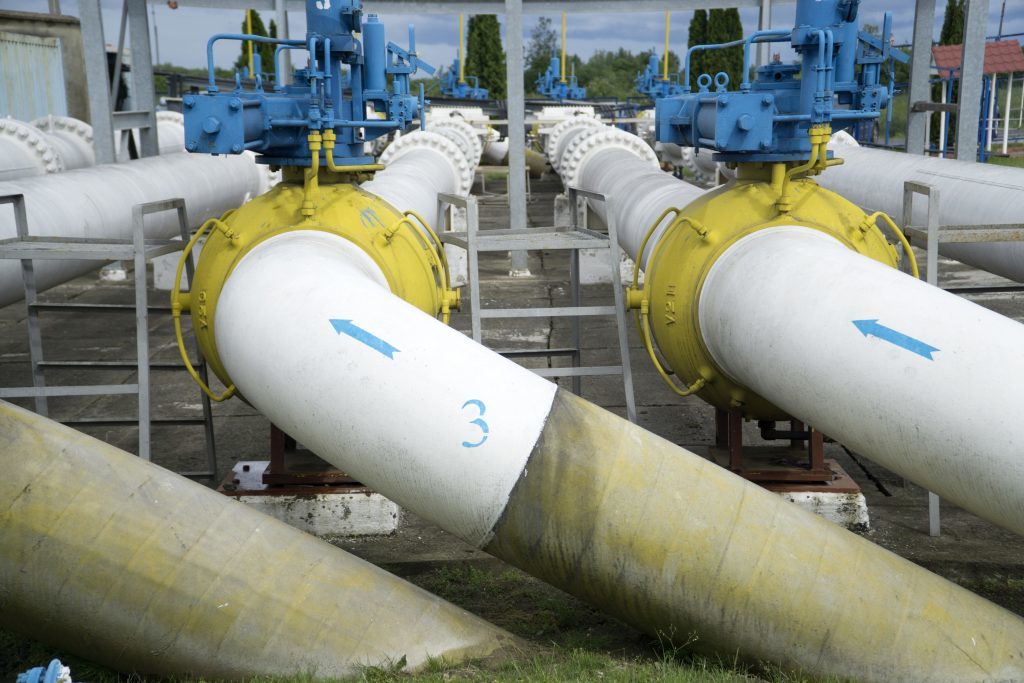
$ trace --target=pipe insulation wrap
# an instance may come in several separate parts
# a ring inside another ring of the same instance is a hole
[[[138,672],[173,678],[235,680],[308,674],[317,679],[358,676],[365,665],[389,666],[403,658],[411,669],[424,667],[431,657],[482,657],[516,642],[508,633],[354,556],[207,488],[86,435],[9,404],[0,402],[0,605],[0,624],[121,672]]]
[[[554,396],[556,386],[488,350],[387,292],[366,256],[344,239],[309,230],[282,234],[260,244],[242,259],[228,278],[218,302],[214,327],[218,351],[232,380],[247,400],[286,432],[297,437],[314,452],[401,504],[476,546],[486,542],[540,432]]]
[[[486,551],[654,635],[702,651],[752,662],[774,661],[805,676],[871,681],[1021,680],[1024,676],[1024,620],[1015,615],[726,470],[572,394],[559,390],[546,424]]]
[[[0,182],[0,195],[24,194],[29,235],[37,237],[88,238],[131,240],[134,228],[132,213],[134,205],[179,197],[184,199],[192,228],[235,207],[266,189],[266,174],[252,162],[250,155],[220,156],[174,154],[118,164],[103,165],[55,174]],[[35,271],[39,291],[54,286],[98,267],[97,261],[70,261],[36,260]],[[17,260],[0,260],[0,307],[23,299],[21,268]],[[146,238],[168,238],[180,234],[176,211],[167,211],[145,216]],[[0,207],[0,239],[15,238],[17,234],[14,213],[10,208]]]
[[[699,299],[700,326],[708,349],[727,374],[793,415],[876,462],[976,514],[1017,533],[1024,534],[1024,462],[1019,456],[1024,439],[1024,396],[1011,378],[1024,376],[1024,325],[859,255],[819,231],[798,227],[775,227],[746,236],[726,251],[711,268]]]
[[[834,141],[829,147],[844,163],[829,169],[816,179],[819,184],[840,194],[856,204],[871,211],[882,210],[899,223],[902,219],[904,182],[909,180],[932,185],[940,190],[940,225],[1021,224],[1021,207],[1024,202],[1024,169],[923,156],[862,147]],[[1019,282],[1024,282],[1024,243],[1016,242],[965,244],[939,244],[939,250],[942,255]],[[915,195],[912,219],[914,226],[926,226],[928,198]]]

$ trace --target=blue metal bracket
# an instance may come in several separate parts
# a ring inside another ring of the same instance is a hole
[[[886,12],[881,39],[859,32],[856,21],[859,0],[797,0],[795,27],[791,30],[758,31],[743,39],[721,44],[692,46],[687,50],[681,95],[659,98],[656,103],[657,140],[716,151],[715,160],[742,162],[802,161],[809,157],[811,144],[807,131],[813,126],[844,127],[860,120],[875,119],[891,100],[891,90],[879,82],[881,65],[890,60],[905,60],[906,56],[891,47],[892,13]],[[728,90],[728,77],[723,72],[716,75],[702,74],[698,79],[698,93],[689,89],[691,57],[696,51],[743,46],[743,81],[737,90]],[[797,64],[774,63],[758,67],[751,83],[751,45],[764,42],[789,42],[800,58]]]
[[[239,154],[248,149],[257,153],[259,162],[282,166],[311,166],[311,154],[307,138],[311,131],[335,130],[334,160],[338,166],[360,166],[374,162],[363,151],[363,144],[396,129],[403,130],[423,111],[423,95],[410,92],[410,76],[420,69],[431,75],[435,70],[417,57],[413,27],[409,25],[409,49],[385,41],[384,26],[375,14],[368,14],[363,22],[361,0],[306,0],[307,35],[305,40],[286,40],[239,34],[216,34],[207,43],[209,83],[206,93],[183,97],[186,148],[189,152],[215,154]],[[256,59],[253,89],[246,90],[237,76],[235,90],[221,93],[214,82],[213,47],[219,40],[250,40],[276,45],[273,68],[274,82],[272,91],[265,90],[258,55]],[[306,67],[295,70],[291,85],[281,86],[280,53],[284,50],[305,50],[308,56]]]

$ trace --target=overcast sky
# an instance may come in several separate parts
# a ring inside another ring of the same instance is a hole
[[[220,32],[237,32],[244,16],[242,12],[181,7],[174,11],[163,4],[151,7],[151,15],[159,32],[159,61],[190,67],[205,66],[205,44],[209,35]],[[568,21],[568,48],[585,59],[597,50],[624,48],[634,52],[653,47],[661,53],[664,13],[617,13],[613,14],[570,14]],[[407,43],[407,24],[412,23],[416,25],[417,46],[420,57],[435,67],[450,64],[455,55],[457,39],[457,15],[384,15],[388,39],[404,47]],[[910,42],[914,9],[913,0],[862,0],[859,17],[862,23],[880,24],[884,10],[892,10],[894,15],[894,32],[897,42]],[[105,36],[107,43],[117,42],[121,0],[102,0]],[[1003,34],[1024,32],[1024,0],[1008,0],[1006,4]],[[679,12],[672,16],[671,33],[672,49],[680,53],[685,47],[691,12]],[[0,8],[41,12],[47,12],[47,0],[0,0]],[[772,19],[774,28],[792,26],[794,3],[775,6]],[[229,67],[238,53],[238,47],[221,43],[215,54],[218,66]],[[990,0],[987,35],[995,35],[998,29],[1002,0]],[[302,37],[306,29],[303,12],[289,12],[291,37]],[[757,9],[743,9],[741,15],[746,33],[756,29]],[[938,0],[934,33],[937,40],[942,21],[944,1]],[[527,15],[524,19],[524,45],[538,17]],[[61,0],[62,11],[77,15],[77,0]],[[364,0],[364,10],[373,11],[373,0]],[[264,14],[264,22],[268,24],[272,17]],[[559,17],[552,17],[557,28]]]

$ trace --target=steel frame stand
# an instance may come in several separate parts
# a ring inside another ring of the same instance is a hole
[[[925,282],[938,288],[939,244],[946,243],[1017,242],[1024,241],[1024,224],[939,225],[940,191],[938,187],[915,181],[905,181],[902,205],[902,220],[903,230],[910,243],[926,250],[926,259],[924,271]],[[928,496],[929,520],[929,535],[934,537],[941,536],[940,497],[929,491]],[[945,291],[957,294],[1008,292],[1024,292],[1024,286],[997,286],[993,287],[968,287],[950,288]],[[913,202],[915,194],[928,198],[926,226],[912,226]]]
[[[145,460],[151,460],[151,424],[204,425],[209,471],[178,472],[189,477],[215,477],[217,467],[210,399],[201,392],[203,418],[152,418],[150,402],[150,370],[181,370],[181,363],[152,363],[149,357],[148,325],[150,312],[170,313],[170,306],[148,306],[147,297],[146,263],[155,257],[182,250],[190,237],[184,200],[179,198],[134,205],[133,210],[133,240],[34,237],[29,235],[24,196],[20,193],[0,197],[0,205],[12,204],[18,237],[0,240],[0,259],[20,259],[25,295],[32,381],[32,387],[0,388],[0,398],[34,398],[36,413],[48,416],[48,397],[121,395],[134,393],[138,398],[138,418],[100,418],[65,421],[68,425],[108,426],[138,425],[138,455]],[[135,312],[137,358],[133,361],[45,361],[39,319],[40,311],[83,313],[97,312]],[[96,261],[129,260],[134,262],[135,302],[131,305],[39,302],[34,267],[34,260],[91,260]],[[133,384],[47,386],[44,371],[46,367],[137,370],[137,382]],[[181,229],[182,240],[146,240],[144,230],[145,215],[175,209]],[[201,359],[194,364],[203,379],[207,381],[206,365]],[[191,259],[185,264],[191,282],[194,266]]]
[[[715,416],[716,435],[715,448],[727,456],[729,470],[751,481],[759,483],[784,482],[788,483],[805,482],[831,482],[836,476],[824,458],[824,438],[822,433],[812,428],[805,429],[803,423],[797,420],[790,420],[790,431],[780,434],[780,438],[788,438],[790,443],[785,455],[806,453],[808,461],[807,467],[752,468],[745,465],[744,455],[765,447],[744,448],[742,435],[743,413],[739,408],[722,409],[716,407]],[[762,424],[762,428],[774,429],[774,423],[769,421],[768,425]]]
[[[571,225],[564,227],[489,230],[480,232],[476,197],[439,194],[437,222],[441,241],[467,250],[472,339],[482,344],[482,323],[484,319],[541,318],[567,317],[571,322],[572,346],[568,348],[552,348],[521,350],[495,350],[505,357],[546,357],[567,356],[572,359],[572,367],[530,369],[536,373],[547,378],[572,377],[572,392],[581,393],[581,378],[585,376],[622,375],[627,417],[632,422],[637,422],[627,334],[624,294],[619,284],[620,251],[614,219],[609,220],[607,235],[580,227],[582,222],[579,198],[606,201],[604,195],[575,188],[567,188],[572,210]],[[479,252],[528,251],[533,250],[570,250],[570,287],[571,305],[567,307],[505,308],[488,309],[481,306],[479,267]],[[620,364],[608,366],[583,366],[582,361],[582,339],[581,318],[592,316],[615,316],[619,346]],[[610,306],[582,306],[581,297],[579,249],[606,249],[615,303]],[[465,208],[468,227],[466,232],[450,232],[449,207]]]
[[[300,449],[295,439],[287,434],[275,425],[271,424],[270,433],[270,456],[269,463],[262,476],[262,481],[265,485],[277,487],[284,486],[318,485],[331,486],[361,486],[360,482],[305,449]]]

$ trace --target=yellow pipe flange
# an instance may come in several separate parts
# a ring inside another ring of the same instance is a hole
[[[197,233],[179,262],[178,281],[192,247],[204,233],[208,234],[189,294],[172,291],[172,312],[190,311],[198,344],[211,369],[233,393],[233,387],[216,350],[214,326],[218,298],[224,284],[237,264],[257,245],[277,235],[300,230],[323,231],[349,240],[370,256],[382,271],[391,292],[430,315],[447,319],[452,309],[457,310],[460,302],[458,292],[452,290],[448,266],[440,240],[423,218],[414,214],[404,215],[379,198],[347,182],[349,176],[330,173],[324,168],[314,178],[308,169],[286,169],[286,180],[260,196],[232,211]],[[189,373],[211,397],[221,401],[232,394],[216,395],[202,384],[193,368]],[[186,361],[183,342],[178,342]],[[423,231],[412,222],[420,222]]]
[[[857,252],[893,267],[899,264],[899,254],[875,223],[876,216],[869,216],[847,200],[817,185],[812,179],[791,174],[783,181],[777,164],[741,164],[736,180],[704,195],[683,209],[667,210],[650,229],[637,260],[642,262],[646,242],[670,213],[677,213],[651,251],[643,290],[637,289],[638,273],[634,272],[634,283],[626,297],[631,307],[639,310],[637,320],[641,336],[659,374],[680,395],[696,394],[717,407],[741,406],[748,417],[762,419],[785,419],[786,413],[727,376],[715,362],[704,345],[698,318],[698,305],[703,284],[714,262],[731,246],[751,233],[778,225],[799,225],[824,232]],[[811,171],[822,162],[823,147],[812,164],[805,164],[801,172]],[[671,380],[672,373],[689,383],[684,389]],[[652,338],[665,362],[661,363],[654,353]],[[778,205],[784,194],[788,205],[783,213]]]

